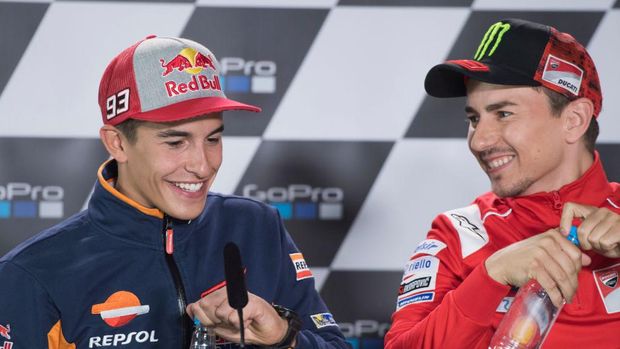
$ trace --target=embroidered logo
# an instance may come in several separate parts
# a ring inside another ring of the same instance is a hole
[[[134,294],[128,291],[118,291],[109,296],[104,303],[96,304],[92,306],[91,311],[92,315],[100,315],[105,323],[112,327],[120,327],[125,325],[132,321],[135,317],[148,313],[150,309],[149,305],[141,305],[139,298]]]
[[[491,25],[485,34],[474,56],[474,60],[481,61],[488,52],[488,57],[492,56],[495,51],[500,44],[502,40],[503,36],[510,28],[510,24],[499,22],[497,22]]]
[[[305,261],[304,256],[300,253],[293,253],[289,255],[291,259],[295,269],[296,273],[296,280],[299,281],[304,279],[313,277],[312,273]]]

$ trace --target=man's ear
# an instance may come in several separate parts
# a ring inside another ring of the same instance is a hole
[[[127,161],[126,144],[128,144],[128,140],[124,136],[116,127],[109,125],[103,125],[100,130],[100,138],[103,144],[112,157],[119,163],[123,163]]]
[[[580,98],[570,102],[564,109],[562,112],[562,116],[564,120],[564,128],[566,132],[566,141],[571,144],[579,141],[586,132],[593,116],[594,108],[592,101],[586,98]]]

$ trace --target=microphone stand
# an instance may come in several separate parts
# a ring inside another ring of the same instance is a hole
[[[224,266],[226,279],[228,302],[231,307],[237,310],[238,318],[239,316],[240,340],[240,348],[245,348],[245,333],[243,317],[243,308],[248,302],[248,295],[246,287],[240,252],[238,246],[232,242],[228,242],[224,248]]]
[[[245,346],[245,338],[244,329],[243,312],[242,307],[241,307],[237,309],[237,311],[240,323],[240,348],[244,348]]]

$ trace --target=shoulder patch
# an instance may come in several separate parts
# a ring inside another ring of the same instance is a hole
[[[434,300],[434,292],[436,285],[436,279],[440,262],[439,258],[432,256],[422,256],[412,259],[406,264],[402,281],[399,288],[396,309],[398,310],[407,305],[415,303],[430,302]]]
[[[427,239],[420,242],[417,246],[412,256],[419,254],[435,255],[448,246],[441,241],[434,239]]]
[[[489,238],[483,223],[478,205],[475,204],[462,208],[445,212],[444,215],[448,217],[458,234],[461,243],[462,257],[464,258],[477,251],[489,242]]]
[[[425,293],[416,294],[400,299],[398,299],[397,304],[397,311],[406,306],[415,303],[432,302],[434,299],[435,292],[427,292]]]
[[[437,257],[429,256],[423,256],[416,258],[412,259],[405,265],[403,277],[402,281],[405,282],[412,278],[422,275],[436,275],[438,270],[439,264],[439,260]]]
[[[293,253],[289,255],[290,257],[296,272],[296,280],[299,281],[308,278],[312,278],[313,274],[306,263],[302,253]]]
[[[329,326],[338,326],[331,313],[320,313],[318,314],[310,315],[311,318],[317,329],[318,329]]]

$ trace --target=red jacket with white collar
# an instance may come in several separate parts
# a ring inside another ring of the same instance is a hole
[[[597,153],[594,163],[582,177],[556,191],[510,198],[500,198],[490,192],[477,198],[472,205],[443,213],[435,219],[425,241],[420,243],[406,266],[397,301],[397,311],[392,315],[393,324],[385,339],[386,349],[415,348],[488,348],[490,340],[516,292],[488,277],[483,261],[496,251],[511,244],[559,226],[563,203],[571,202],[607,208],[620,215],[620,183],[609,183]],[[620,259],[610,259],[590,251],[586,252],[592,259],[591,265],[583,267],[578,276],[579,285],[572,303],[564,306],[544,345],[544,349],[589,347],[599,349],[620,348],[620,284],[617,277],[620,272]]]

